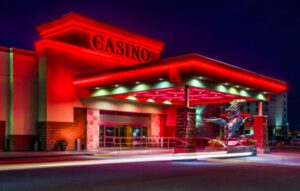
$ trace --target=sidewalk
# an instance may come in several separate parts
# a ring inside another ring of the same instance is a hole
[[[86,151],[36,151],[16,152],[6,152],[2,151],[4,152],[0,152],[0,161],[1,159],[18,158],[29,158],[46,157],[65,156],[84,155],[92,155],[93,153],[94,152]]]
[[[18,152],[10,152],[0,151],[0,160],[3,159],[8,159],[29,158],[33,158],[50,157],[54,157],[73,156],[82,156],[84,155],[89,156],[93,156],[114,155],[122,155],[143,154],[151,154],[168,153],[172,153],[174,149],[122,149],[122,150],[114,148],[104,148],[102,149],[89,151],[85,150],[77,151],[38,151]]]

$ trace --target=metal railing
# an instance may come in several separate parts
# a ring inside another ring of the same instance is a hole
[[[174,146],[174,137],[114,137],[113,139],[113,143],[115,147],[124,148],[145,148],[143,149],[152,148],[170,148]]]

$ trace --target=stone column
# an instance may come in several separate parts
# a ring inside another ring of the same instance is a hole
[[[164,137],[165,123],[165,116],[160,114],[151,114],[150,127],[150,132],[148,136],[153,137]]]
[[[196,131],[195,108],[191,108],[185,107],[183,108],[177,108],[176,123],[176,135],[175,139],[174,152],[177,153],[196,152]]]
[[[265,116],[261,116],[259,115],[253,117],[254,138],[256,141],[257,149],[257,153],[259,154],[263,154],[271,152],[268,146],[268,136],[267,119],[269,117]]]
[[[99,111],[98,109],[87,109],[87,123],[86,132],[87,150],[94,150],[99,148]]]

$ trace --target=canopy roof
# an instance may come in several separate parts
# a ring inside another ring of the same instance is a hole
[[[74,85],[82,87],[89,87],[108,86],[118,84],[122,84],[139,81],[149,81],[160,78],[168,79],[173,83],[179,84],[183,83],[183,78],[187,76],[200,76],[223,82],[231,83],[249,88],[253,88],[258,90],[276,94],[281,92],[286,91],[287,87],[286,83],[254,72],[243,69],[215,60],[195,54],[190,54],[188,55],[180,56],[154,62],[126,67],[111,70],[90,76],[82,77],[76,77],[74,80]]]
[[[268,100],[268,94],[277,94],[286,91],[287,87],[286,83],[254,72],[243,69],[215,60],[196,54],[189,54],[153,62],[115,69],[89,76],[75,77],[73,83],[77,86],[85,89],[89,89],[93,91],[90,96],[94,97],[103,96],[108,96],[117,98],[168,104],[170,102],[175,105],[184,105],[184,92],[181,92],[185,85],[191,87],[190,92],[189,99],[192,105],[229,102],[235,99],[258,100]]]

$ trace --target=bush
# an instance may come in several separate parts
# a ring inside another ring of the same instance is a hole
[[[63,140],[58,141],[58,145],[61,151],[66,151],[67,145],[68,145],[67,141],[63,139]]]
[[[256,144],[256,140],[255,140],[251,138],[245,138],[241,140],[241,144],[245,146],[255,146]]]
[[[221,148],[219,147],[224,147],[224,145],[225,145],[223,141],[218,139],[212,139],[208,141],[208,145],[211,147],[216,147]]]

